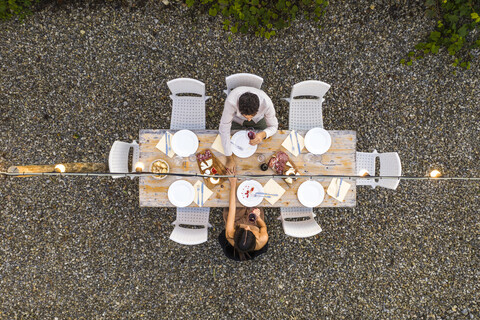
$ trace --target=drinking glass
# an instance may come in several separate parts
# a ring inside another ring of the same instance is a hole
[[[307,153],[303,155],[304,162],[309,163],[313,162],[315,158],[315,155],[312,153]]]
[[[261,163],[265,162],[265,158],[266,159],[264,154],[259,154],[257,157],[257,161]]]

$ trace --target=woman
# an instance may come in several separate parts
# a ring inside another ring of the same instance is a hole
[[[264,213],[262,209],[256,208],[236,208],[236,190],[237,178],[229,178],[231,188],[229,198],[229,208],[224,209],[225,230],[219,235],[219,241],[227,257],[239,261],[248,260],[266,252],[268,247],[268,239],[267,228],[264,219]]]

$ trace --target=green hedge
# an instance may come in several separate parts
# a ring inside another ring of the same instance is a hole
[[[325,13],[325,9],[328,4],[328,0],[186,0],[186,4],[193,9],[202,9],[208,12],[210,16],[222,15],[224,19],[223,24],[223,28],[234,33],[240,32],[244,33],[251,32],[258,36],[265,36],[267,39],[276,34],[276,31],[291,25],[291,21],[296,19],[297,16],[303,16],[307,19],[312,19],[316,22]]]
[[[430,32],[429,36],[426,41],[420,43],[415,46],[415,51],[409,52],[407,59],[402,59],[401,64],[412,65],[414,60],[422,59],[425,54],[437,54],[442,48],[447,50],[452,57],[452,65],[455,67],[459,66],[463,68],[469,69],[472,58],[471,50],[480,47],[480,43],[479,34],[475,38],[471,32],[476,29],[480,29],[480,0],[426,0],[426,4],[428,9],[427,13],[433,17],[437,18],[437,24],[434,31]]]
[[[31,13],[30,9],[33,4],[39,0],[0,0],[0,20],[4,20],[12,18],[13,16],[17,16],[23,19],[26,15]]]

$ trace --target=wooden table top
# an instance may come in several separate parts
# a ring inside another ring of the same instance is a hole
[[[270,168],[267,172],[260,171],[260,163],[257,159],[258,154],[264,154],[267,161],[277,150],[285,151],[297,167],[301,174],[340,175],[355,175],[356,147],[356,131],[329,131],[332,138],[332,144],[328,152],[321,156],[321,163],[314,160],[305,164],[304,155],[309,152],[304,148],[299,156],[295,157],[281,145],[291,131],[285,130],[278,130],[276,134],[259,145],[256,153],[251,157],[244,159],[235,156],[237,167],[237,174],[274,174]],[[140,161],[145,165],[145,171],[149,171],[151,163],[157,159],[163,159],[169,164],[171,173],[200,173],[196,160],[192,162],[185,158],[185,169],[182,163],[176,164],[174,158],[170,158],[155,147],[167,129],[141,129],[139,136]],[[188,180],[193,186],[202,177],[184,177],[168,176],[161,181],[148,176],[139,178],[139,198],[141,207],[171,207],[175,206],[168,200],[167,192],[170,185],[180,179]],[[272,206],[265,198],[259,206],[268,207],[303,207],[297,198],[296,192],[301,183],[309,178],[298,178],[290,188],[282,178],[275,178],[276,182],[280,184],[286,191],[280,199]],[[332,178],[320,178],[316,180],[325,188],[325,199],[318,207],[354,207],[356,203],[356,185],[355,180],[348,180],[351,186],[344,201],[341,202],[328,195],[326,191]],[[230,188],[230,183],[226,181],[212,189],[213,195],[205,202],[204,207],[228,207],[228,199]],[[226,164],[226,157],[210,147],[218,134],[217,130],[195,131],[199,140],[199,151],[209,148],[222,163]],[[271,177],[254,178],[264,186]],[[304,137],[307,131],[298,131]],[[332,166],[325,166],[329,163],[336,163]],[[167,130],[172,134],[177,130]],[[197,206],[194,202],[189,206]],[[241,205],[237,199],[237,206]],[[239,180],[238,185],[243,181]]]

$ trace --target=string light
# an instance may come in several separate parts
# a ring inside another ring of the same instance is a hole
[[[55,172],[61,173],[65,173],[66,169],[66,167],[62,164],[59,164],[55,165]]]
[[[441,176],[441,172],[435,169],[436,170],[431,171],[430,173],[430,177],[435,178],[437,178]]]
[[[135,171],[141,173],[139,172],[143,172],[144,168],[144,164],[141,162],[137,162],[135,166]]]

